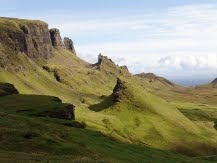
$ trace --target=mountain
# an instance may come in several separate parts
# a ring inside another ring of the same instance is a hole
[[[76,53],[72,40],[68,38],[61,39],[60,30],[53,28],[49,29],[47,24],[41,21],[17,19],[13,18],[0,18],[0,83],[11,83],[9,90],[13,90],[0,99],[2,123],[3,128],[1,146],[5,146],[2,150],[2,158],[6,157],[6,153],[21,153],[23,159],[29,153],[39,153],[38,157],[42,158],[44,153],[54,158],[66,159],[70,157],[74,160],[87,160],[140,162],[145,159],[155,161],[164,160],[179,161],[195,159],[175,153],[178,152],[189,156],[216,155],[217,133],[214,127],[201,122],[198,118],[201,114],[194,119],[184,105],[200,98],[205,100],[204,95],[197,96],[189,94],[189,89],[176,85],[165,79],[150,73],[146,74],[132,75],[126,66],[118,66],[109,58],[100,54],[97,63],[91,64],[80,59]],[[0,85],[0,93],[7,90]],[[191,88],[190,93],[197,90]],[[213,122],[213,119],[208,119],[209,123]]]

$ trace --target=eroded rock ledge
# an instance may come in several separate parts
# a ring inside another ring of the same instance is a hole
[[[126,88],[124,80],[123,82],[120,78],[118,78],[115,86],[113,90],[113,92],[112,97],[113,95],[113,101],[115,102],[119,102],[121,98],[122,94],[123,96],[123,92]]]
[[[66,37],[65,37],[63,41],[62,40],[59,29],[55,28],[53,28],[49,30],[52,44],[53,47],[57,49],[66,49],[75,54],[76,54],[75,48],[74,47],[73,42],[70,38]]]
[[[59,49],[66,49],[70,51],[75,54],[75,51],[72,40],[68,38],[65,38],[63,44],[60,33],[59,29],[53,28],[49,30],[48,25],[47,23],[41,21],[31,20],[18,19],[12,18],[4,18],[0,17],[0,50],[1,58],[6,59],[10,56],[18,54],[19,52],[24,53],[29,57],[32,58],[38,58],[47,59],[52,57],[54,48]],[[3,66],[0,67],[4,67],[4,64]]]

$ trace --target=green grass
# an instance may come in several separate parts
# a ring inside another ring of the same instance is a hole
[[[46,96],[38,96],[14,95],[12,96],[0,97],[0,144],[1,148],[0,153],[0,161],[4,161],[9,160],[13,161],[18,160],[25,161],[46,161],[48,160],[53,161],[57,160],[62,161],[92,161],[96,160],[100,161],[119,162],[121,161],[126,162],[169,162],[175,162],[192,161],[195,160],[178,154],[173,152],[154,149],[144,146],[121,143],[104,135],[99,132],[88,129],[81,129],[63,126],[65,125],[62,124],[69,121],[45,117],[39,117],[31,115],[27,112],[21,114],[17,113],[21,108],[26,110],[33,111],[52,110],[58,107],[64,107],[64,104],[56,102],[55,98]]]
[[[150,83],[149,79],[144,79],[137,77],[131,75],[109,60],[105,60],[99,65],[92,65],[82,60],[78,57],[66,50],[60,50],[56,51],[53,57],[47,60],[35,59],[31,59],[22,53],[16,54],[9,52],[7,46],[0,45],[0,61],[4,62],[5,68],[1,68],[0,75],[0,82],[8,82],[14,84],[20,93],[31,95],[44,95],[57,96],[64,102],[76,105],[76,116],[78,121],[84,121],[88,125],[88,130],[84,130],[66,127],[62,125],[63,121],[38,117],[37,114],[44,110],[61,109],[64,104],[55,103],[49,97],[37,96],[24,96],[26,95],[4,97],[0,102],[2,118],[2,124],[11,126],[2,129],[3,135],[12,135],[8,137],[4,136],[6,148],[8,144],[8,152],[22,152],[22,147],[25,147],[23,152],[30,151],[34,155],[36,149],[36,154],[47,153],[52,157],[56,157],[53,155],[71,155],[80,159],[90,155],[90,159],[110,159],[128,161],[137,160],[140,162],[153,159],[151,152],[160,151],[156,154],[157,160],[165,155],[160,152],[166,153],[165,160],[166,162],[167,154],[183,158],[167,151],[173,150],[190,155],[207,155],[216,153],[217,133],[211,124],[215,124],[215,107],[217,99],[216,90],[210,87],[190,88],[185,88],[177,86],[172,87],[159,80]],[[43,25],[43,22],[0,18],[0,31],[5,29],[13,31],[20,30],[20,24],[34,24]],[[123,79],[126,83],[127,87],[119,103],[113,103],[111,94],[118,78]],[[199,108],[199,110],[189,109],[185,106],[177,109],[177,104],[186,105],[194,103],[197,104],[198,100],[201,104],[212,105],[212,109]],[[35,136],[33,140],[26,141],[22,136],[31,131]],[[55,81],[54,72],[58,72],[62,82]],[[52,71],[48,72],[41,67],[48,66]],[[17,110],[31,110],[27,112],[17,112]],[[207,122],[203,123],[200,119],[202,116]],[[164,149],[165,151],[153,149],[152,148]],[[21,142],[20,146],[17,142]],[[49,153],[52,149],[53,153]],[[123,153],[117,151],[123,151]]]
[[[114,68],[111,64],[104,66],[104,69],[98,70],[67,51],[63,50],[64,51],[57,51],[55,57],[49,60],[46,64],[48,66],[52,69],[57,69],[58,72],[63,80],[62,83],[57,82],[54,77],[52,72],[48,72],[42,69],[40,66],[44,65],[44,61],[37,64],[20,53],[20,62],[26,66],[28,66],[28,71],[19,72],[15,74],[13,71],[4,71],[0,72],[0,81],[13,83],[20,93],[29,94],[36,94],[57,96],[65,102],[77,105],[76,116],[79,121],[83,121],[88,124],[89,128],[94,131],[99,131],[106,135],[122,142],[148,145],[152,147],[163,149],[173,149],[179,151],[178,147],[185,151],[180,152],[193,155],[197,155],[213,153],[213,151],[207,150],[195,150],[196,145],[200,144],[205,144],[208,146],[211,144],[210,150],[215,143],[217,134],[191,121],[184,116],[174,107],[173,107],[163,100],[147,92],[150,88],[144,91],[144,84],[135,78],[122,75],[122,78],[128,82],[128,89],[126,93],[126,99],[117,105],[110,105],[110,99],[104,98],[111,94],[116,82],[116,77],[120,77],[118,68]],[[103,105],[98,105],[97,112],[87,109],[88,106],[93,105],[97,106],[97,102]],[[109,71],[113,71],[114,74],[107,75]],[[188,144],[193,141],[195,145],[190,145]],[[183,147],[179,147],[181,144],[187,144]],[[192,150],[194,151],[192,153],[188,152]]]
[[[28,20],[24,19],[10,18],[0,17],[0,24],[1,24],[0,28],[0,32],[11,31],[21,31],[20,26],[21,25],[28,25],[32,24],[37,25],[46,25],[46,23],[38,20]]]

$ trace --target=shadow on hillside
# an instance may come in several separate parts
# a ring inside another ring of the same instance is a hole
[[[97,104],[91,105],[89,108],[90,110],[98,112],[102,111],[107,109],[114,104],[113,97],[111,94],[110,96],[104,97],[104,100]]]

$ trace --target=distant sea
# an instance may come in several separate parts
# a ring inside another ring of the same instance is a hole
[[[215,79],[211,78],[213,79],[210,78],[208,79],[170,79],[170,81],[176,84],[183,86],[193,86],[205,84],[209,83],[213,80]]]

